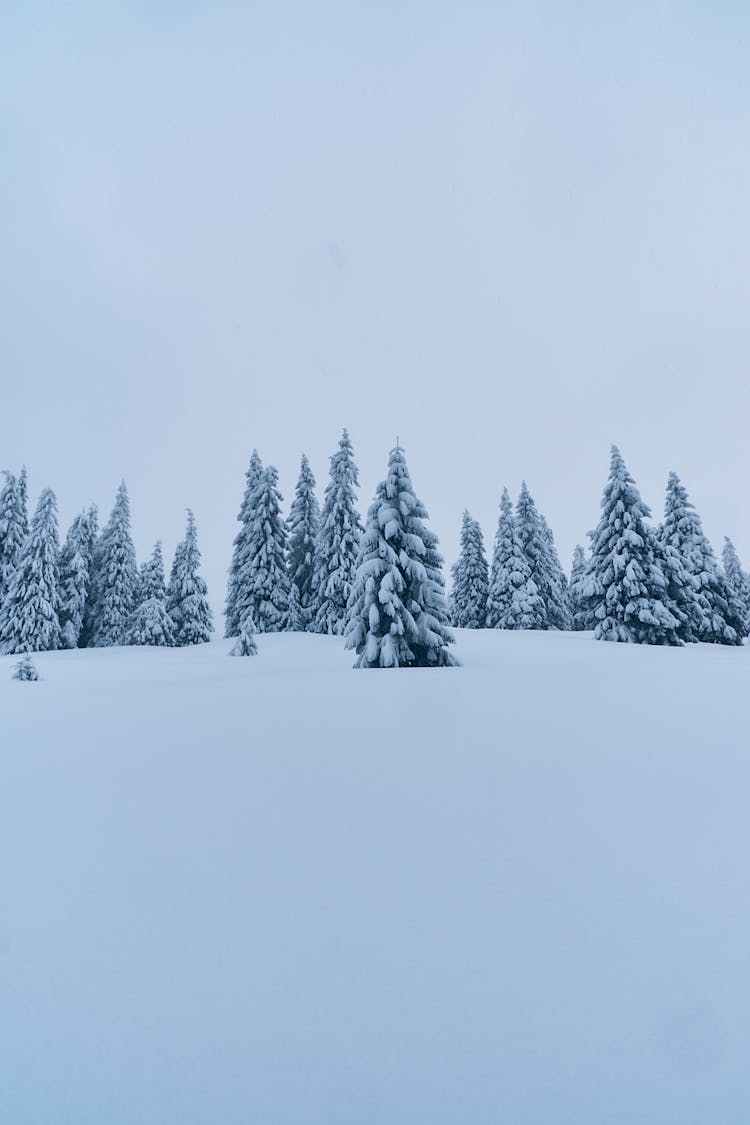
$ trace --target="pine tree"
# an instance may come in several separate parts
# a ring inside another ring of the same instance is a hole
[[[283,630],[287,627],[289,606],[289,582],[287,570],[287,529],[281,510],[282,498],[278,488],[278,472],[272,465],[263,470],[250,498],[252,518],[248,529],[237,578],[238,599],[237,603],[241,619],[249,611],[252,615],[257,631],[263,633]]]
[[[39,680],[39,675],[37,670],[30,657],[27,655],[15,665],[15,669],[12,675],[13,679],[26,682],[34,682]]]
[[[675,589],[674,599],[687,620],[683,630],[688,640],[734,645],[743,643],[744,625],[742,609],[732,594],[718,566],[711,546],[703,531],[700,518],[677,474],[670,472],[667,484],[664,521],[660,530],[660,546],[670,570],[671,582]]]
[[[306,630],[307,626],[307,621],[301,605],[298,586],[293,582],[291,586],[289,598],[287,628],[290,632],[301,632]]]
[[[725,536],[722,555],[724,578],[731,593],[743,611],[744,632],[746,636],[750,630],[750,576],[743,569],[732,540]]]
[[[79,648],[91,647],[93,634],[96,623],[97,593],[101,587],[101,565],[102,561],[101,548],[101,536],[99,532],[98,511],[96,505],[91,505],[87,513],[92,545],[89,573],[88,591],[84,607],[82,624],[77,643]]]
[[[225,638],[236,636],[240,628],[243,607],[249,603],[250,593],[241,580],[241,575],[247,575],[248,542],[253,524],[253,493],[261,478],[263,467],[257,450],[253,450],[246,474],[246,484],[243,499],[237,519],[240,524],[240,528],[234,541],[233,555],[229,572],[225,612]]]
[[[592,554],[585,587],[585,606],[596,618],[595,639],[613,641],[669,645],[681,644],[680,621],[668,608],[667,581],[654,555],[654,535],[646,522],[650,513],[625,465],[618,448],[612,445],[609,479],[602,496],[600,521],[592,537]]]
[[[293,502],[290,510],[288,571],[291,584],[297,587],[301,612],[301,623],[299,628],[308,628],[311,623],[314,598],[314,553],[319,532],[320,512],[315,493],[315,480],[307,458],[303,453]]]
[[[19,653],[57,649],[60,643],[58,572],[59,547],[56,497],[48,487],[41,494],[33,520],[0,612],[0,650],[7,653]]]
[[[198,546],[196,525],[192,511],[188,509],[185,539],[176,547],[166,598],[166,609],[172,623],[175,645],[182,646],[200,644],[210,641],[213,626],[213,616],[208,601],[206,584],[199,572],[201,556]]]
[[[347,648],[357,650],[356,668],[454,666],[457,662],[448,648],[454,641],[448,627],[448,612],[442,570],[442,558],[437,549],[437,537],[423,524],[429,515],[414,493],[402,449],[398,446],[391,451],[387,478],[379,485],[369,511],[357,568],[349,600],[349,615],[345,631]]]
[[[60,555],[59,574],[61,647],[72,649],[78,645],[83,625],[85,607],[89,594],[96,528],[91,518],[96,514],[91,509],[76,516],[68,532],[65,543]]]
[[[489,589],[489,576],[481,529],[477,521],[473,520],[467,510],[463,514],[460,542],[460,554],[452,569],[453,584],[451,600],[451,620],[454,627],[478,629],[485,627]]]
[[[132,615],[127,634],[127,641],[128,645],[171,647],[175,645],[175,639],[173,623],[163,600],[155,597],[150,597],[141,602]]]
[[[88,643],[95,647],[107,647],[125,644],[137,593],[137,573],[134,547],[131,534],[130,505],[124,480],[119,486],[111,515],[95,547],[92,584],[91,612],[93,620]]]
[[[570,627],[564,577],[555,546],[551,530],[539,512],[524,480],[517,503],[515,523],[518,539],[529,566],[531,576],[540,599],[534,614],[534,623],[530,628],[543,629],[566,629]]]
[[[586,587],[587,571],[587,566],[584,549],[581,545],[577,545],[574,550],[568,594],[571,623],[571,628],[575,631],[594,630],[597,621],[587,607],[584,592]]]
[[[229,654],[231,656],[251,656],[257,654],[257,644],[255,634],[255,627],[251,612],[247,612],[243,617],[241,623],[238,637]]]
[[[25,469],[18,478],[6,471],[4,488],[0,491],[0,605],[10,586],[14,572],[17,566],[28,530],[25,495]]]
[[[512,503],[506,487],[501,496],[498,524],[494,546],[487,607],[487,627],[513,630],[538,628],[545,611],[519,538]]]
[[[127,636],[127,644],[172,647],[175,643],[174,630],[171,618],[166,608],[166,591],[164,565],[161,542],[156,542],[151,557],[143,563],[139,571],[138,594],[138,604],[131,618]]]
[[[313,589],[314,593],[312,629],[319,633],[342,635],[346,624],[348,602],[356,567],[363,527],[356,506],[356,491],[359,481],[348,431],[344,428],[337,452],[330,458],[330,479],[326,488],[314,561]]]
[[[547,604],[549,621],[552,628],[565,631],[572,629],[572,619],[570,613],[568,584],[567,577],[562,567],[555,543],[553,533],[543,514],[539,513],[542,537],[547,549],[547,564],[548,586]]]
[[[139,604],[151,599],[164,602],[166,598],[166,589],[165,572],[161,542],[159,540],[154,546],[151,557],[143,562],[139,572],[138,591]]]

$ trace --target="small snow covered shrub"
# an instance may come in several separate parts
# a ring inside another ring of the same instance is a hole
[[[39,675],[28,653],[23,659],[16,664],[12,678],[17,680],[30,682],[39,680]]]

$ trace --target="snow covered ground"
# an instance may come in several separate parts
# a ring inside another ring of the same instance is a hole
[[[259,637],[259,657],[230,660],[226,641],[184,650],[107,650],[40,654],[38,685],[10,681],[14,658],[0,657],[0,1117],[8,1125],[675,1125],[745,1125],[750,1119],[750,742],[747,723],[750,647],[661,649],[595,643],[587,635],[460,633],[461,670],[355,672],[339,640],[304,635]]]

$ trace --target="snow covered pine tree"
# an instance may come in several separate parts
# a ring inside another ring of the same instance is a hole
[[[172,623],[175,645],[182,646],[200,644],[210,641],[213,626],[213,616],[208,601],[206,584],[199,572],[201,557],[198,546],[196,525],[192,511],[188,509],[186,535],[175,552],[166,599],[166,609]]]
[[[0,493],[0,606],[10,586],[11,580],[19,560],[22,548],[28,532],[28,520],[26,508],[26,500],[25,469],[19,478],[5,471],[5,484]]]
[[[30,657],[27,654],[23,659],[16,664],[15,669],[12,675],[13,679],[26,682],[34,682],[39,680],[39,675],[37,670]]]
[[[241,526],[234,540],[233,555],[229,571],[225,612],[225,637],[229,638],[237,635],[240,628],[243,607],[249,604],[250,598],[249,591],[246,587],[250,572],[247,566],[248,542],[253,524],[253,493],[260,480],[263,469],[262,463],[257,450],[253,450],[245,476],[246,484],[242,502],[237,519]]]
[[[0,611],[0,651],[7,653],[20,653],[57,649],[60,642],[58,572],[59,547],[56,498],[51,489],[45,488],[41,493],[33,519]]]
[[[487,627],[513,630],[539,628],[538,624],[544,613],[544,608],[536,585],[531,575],[531,569],[518,535],[512,503],[506,487],[501,497],[498,524],[494,546],[489,589],[487,612]]]
[[[703,531],[700,518],[677,474],[673,472],[668,477],[665,506],[665,518],[659,532],[659,542],[670,579],[670,592],[674,592],[676,604],[686,618],[683,634],[687,640],[740,646],[745,633],[743,609],[734,596],[718,566],[711,546]]]
[[[524,480],[516,506],[515,523],[518,539],[529,566],[532,579],[540,596],[534,615],[534,624],[526,627],[540,629],[569,629],[570,621],[567,605],[566,583],[555,547],[551,529],[538,511]]]
[[[725,537],[722,555],[724,577],[729,589],[734,596],[739,606],[743,607],[744,630],[746,636],[750,630],[750,575],[743,570],[737,552],[731,539]]]
[[[571,619],[571,628],[575,631],[591,630],[595,627],[596,621],[586,607],[584,594],[587,570],[584,548],[580,544],[575,547],[573,556],[568,594],[569,607]]]
[[[437,537],[424,526],[428,513],[414,493],[402,449],[397,445],[390,454],[387,478],[379,485],[369,511],[349,602],[349,615],[345,631],[346,647],[357,652],[356,668],[437,667],[458,664],[448,647],[454,642],[448,626],[448,609],[444,591],[441,556],[437,549]]]
[[[132,645],[145,645],[170,647],[175,644],[173,624],[166,608],[166,591],[164,567],[161,543],[157,541],[150,558],[142,564],[139,575],[138,590],[138,604],[132,616],[128,632],[128,643]]]
[[[255,628],[252,615],[249,611],[244,614],[240,624],[239,634],[232,648],[228,654],[232,656],[251,656],[257,654],[257,644],[255,634]]]
[[[466,509],[463,514],[459,556],[452,568],[453,585],[450,603],[452,624],[456,627],[478,629],[485,627],[489,589],[488,567],[480,526]]]
[[[592,551],[584,593],[586,608],[596,617],[595,638],[601,640],[666,645],[682,644],[679,619],[669,609],[666,578],[657,561],[654,550],[654,533],[646,523],[650,513],[625,465],[617,446],[612,446],[609,480],[602,495],[600,520],[592,538]]]
[[[127,490],[124,480],[119,486],[111,515],[94,549],[90,604],[90,635],[87,642],[94,647],[105,647],[125,644],[136,597],[137,573],[134,547],[131,534],[130,508]],[[88,625],[84,615],[84,629]]]
[[[240,623],[247,612],[252,614],[257,632],[265,633],[285,630],[288,625],[289,599],[289,580],[287,570],[287,529],[281,510],[282,498],[278,488],[278,473],[275,467],[269,466],[262,471],[249,499],[250,517],[237,570],[235,603]]]
[[[315,480],[307,458],[303,453],[293,502],[290,509],[288,567],[289,578],[292,589],[296,586],[300,612],[295,624],[291,619],[291,606],[289,628],[297,631],[309,628],[311,624],[315,591],[314,582],[314,554],[320,526],[320,512],[315,493]]]
[[[344,428],[337,452],[330,458],[330,479],[326,488],[315,555],[313,584],[314,592],[312,628],[314,632],[341,635],[346,623],[348,601],[357,561],[362,530],[359,514],[356,507],[356,488],[358,484],[358,475],[348,431]]]
[[[66,537],[66,541],[60,555],[59,576],[61,646],[70,649],[77,647],[81,636],[86,603],[89,596],[91,571],[96,534],[96,514],[93,508],[75,517]]]

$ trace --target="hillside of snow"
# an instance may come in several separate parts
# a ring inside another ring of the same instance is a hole
[[[696,645],[675,649],[595,643],[587,634],[459,632],[457,670],[354,671],[339,639],[307,635],[261,635],[257,658],[229,659],[227,641],[186,649],[108,649],[38,654],[39,684],[10,680],[16,657],[0,657],[0,1121],[20,1125],[743,1125],[750,1119],[750,972],[750,743],[747,720],[750,650]]]

